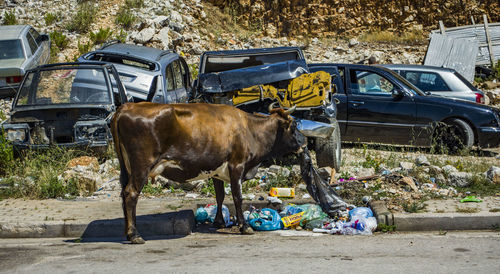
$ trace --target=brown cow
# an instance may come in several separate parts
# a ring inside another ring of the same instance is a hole
[[[143,102],[144,103],[126,104],[118,109],[112,120],[112,134],[121,169],[120,180],[122,187],[123,206],[127,239],[134,243],[145,243],[136,228],[136,206],[140,192],[150,177],[154,177],[160,174],[165,177],[178,182],[182,182],[209,177],[213,178],[218,208],[214,224],[219,227],[224,225],[222,214],[222,205],[224,198],[223,180],[230,182],[237,215],[237,220],[242,234],[252,234],[252,230],[245,222],[241,207],[242,202],[241,185],[243,181],[253,178],[261,162],[265,159],[301,150],[306,144],[306,139],[297,129],[296,122],[288,115],[292,110],[273,109],[269,116],[251,114],[227,105],[201,104],[158,104]]]

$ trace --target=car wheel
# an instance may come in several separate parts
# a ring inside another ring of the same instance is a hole
[[[474,133],[470,125],[466,122],[460,119],[456,119],[451,119],[442,124],[437,127],[434,135],[435,143],[435,150],[442,153],[456,153],[463,149],[470,148],[474,145]]]
[[[341,142],[340,129],[339,125],[337,121],[333,122],[334,130],[332,134],[327,138],[316,138],[315,146],[316,158],[317,163],[318,167],[323,167],[328,166],[335,169],[337,171],[339,171],[341,162]]]

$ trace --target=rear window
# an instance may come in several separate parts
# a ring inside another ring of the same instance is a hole
[[[153,71],[156,69],[156,65],[154,63],[141,60],[137,59],[129,58],[121,56],[113,55],[102,54],[98,53],[100,54],[95,54],[88,57],[87,59],[90,60],[98,61],[107,62],[118,64],[122,64],[146,70]]]
[[[15,59],[21,58],[25,58],[21,42],[22,41],[18,39],[16,40],[6,40],[0,41],[0,60]]]
[[[219,72],[249,67],[264,65],[287,61],[292,60],[299,60],[300,58],[297,52],[281,52],[273,54],[252,55],[238,56],[221,56],[217,55],[211,56],[207,56],[203,73]]]
[[[428,92],[437,91],[450,91],[450,89],[443,79],[439,74],[430,72],[411,71],[403,72],[406,79],[413,84],[423,91],[430,91]]]

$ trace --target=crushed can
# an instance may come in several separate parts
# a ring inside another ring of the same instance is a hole
[[[300,222],[305,212],[304,211],[288,216],[282,217],[281,220],[285,228],[289,228],[297,226]]]
[[[273,197],[288,197],[292,198],[295,197],[295,193],[294,188],[274,188],[274,187],[270,189],[269,195]]]

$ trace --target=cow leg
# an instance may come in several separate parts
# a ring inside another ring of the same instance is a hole
[[[243,168],[238,168],[238,167],[231,170],[231,189],[235,206],[236,212],[237,221],[240,228],[240,232],[247,235],[254,234],[253,230],[246,222],[243,215],[242,206],[242,195],[241,190],[242,178],[242,174]]]
[[[129,183],[122,190],[123,207],[125,218],[125,232],[128,240],[133,244],[144,244],[145,242],[138,232],[136,226],[136,207],[140,192],[142,188],[147,180],[146,174],[135,175],[135,174],[131,176]]]
[[[224,183],[222,180],[216,178],[212,178],[216,195],[217,207],[216,217],[215,217],[213,225],[217,228],[223,228],[225,227],[225,223],[223,219],[222,209],[224,198],[225,198]]]

